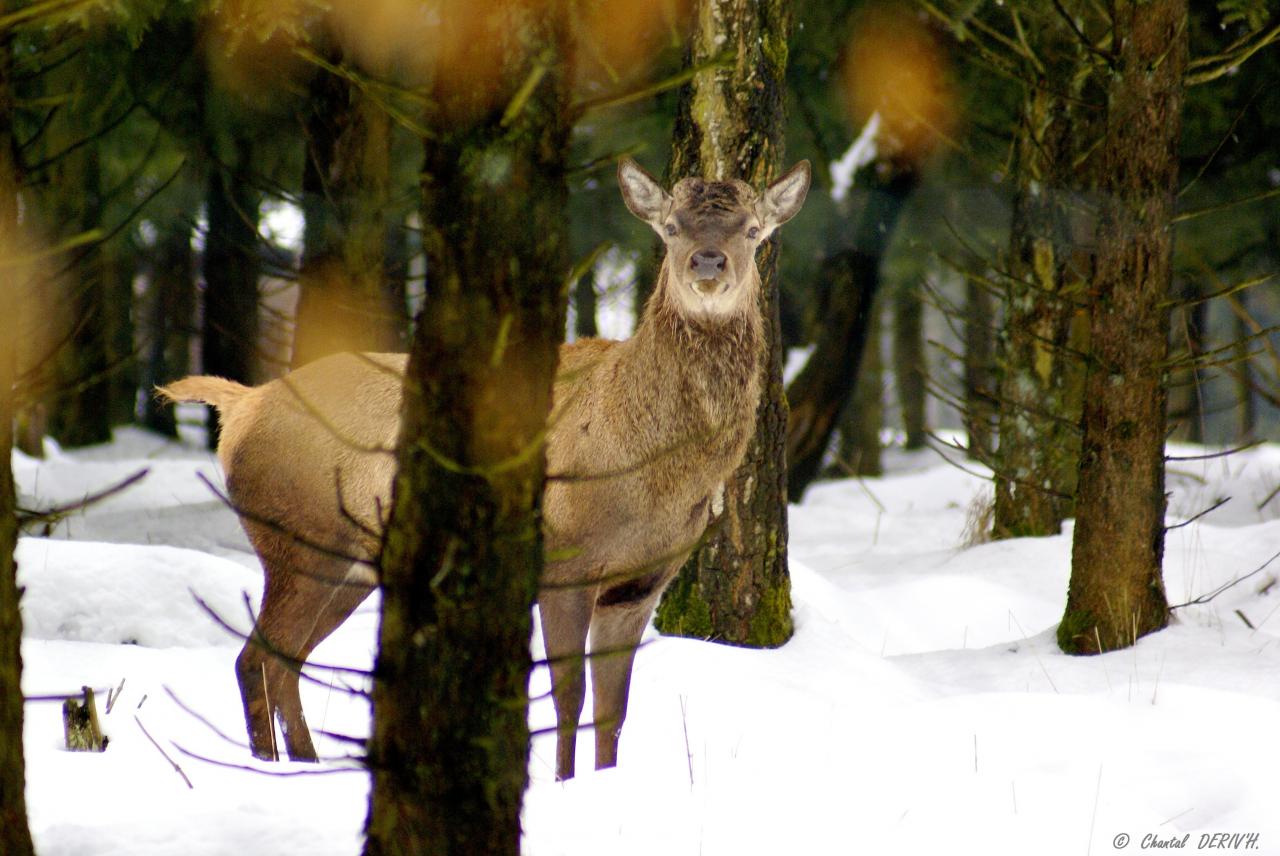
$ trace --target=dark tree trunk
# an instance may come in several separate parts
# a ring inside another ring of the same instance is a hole
[[[841,421],[836,476],[879,476],[883,474],[881,430],[884,422],[883,396],[884,392],[883,366],[880,311],[878,303],[871,306],[865,345],[853,397],[845,408]]]
[[[575,335],[579,338],[586,338],[598,336],[598,331],[596,315],[597,311],[597,294],[594,275],[594,270],[589,270],[579,278],[575,286],[573,294],[575,313]]]
[[[1085,77],[1080,71],[1083,48],[1054,13],[1048,13],[1038,39],[1056,55],[1068,57],[1056,76],[1073,84],[1040,78],[1024,92],[1015,147],[1015,187],[1003,324],[1000,342],[999,445],[990,461],[996,477],[992,534],[996,538],[1058,534],[1063,520],[1072,515],[1079,450],[1078,424],[1084,365],[1070,351],[1081,347],[1083,319],[1077,296],[1090,272],[1074,253],[1071,217],[1072,187],[1080,185],[1078,159],[1091,139],[1075,99],[1079,99]]]
[[[418,317],[409,359],[392,515],[382,560],[383,608],[373,694],[374,728],[369,750],[373,781],[365,854],[518,854],[521,799],[527,783],[531,611],[543,563],[540,511],[545,469],[543,437],[565,318],[561,284],[568,262],[565,154],[568,140],[565,6],[529,7],[514,3],[505,8],[513,30],[505,36],[499,101],[506,104],[538,64],[546,70],[515,115],[471,109],[475,88],[436,93],[451,116],[484,117],[436,123],[437,136],[427,141],[423,175],[423,215],[431,294]]]
[[[410,321],[409,310],[409,270],[411,262],[408,229],[402,218],[388,226],[386,233],[386,247],[384,257],[384,288],[391,316],[390,333],[391,337],[389,350],[400,352],[407,351],[409,344]]]
[[[10,856],[31,856],[33,852],[25,801],[25,766],[23,750],[23,696],[21,686],[21,620],[14,554],[17,540],[16,501],[11,465],[14,415],[14,388],[17,378],[18,325],[19,311],[16,299],[20,291],[16,266],[10,266],[0,287],[0,852]],[[22,243],[18,236],[18,171],[13,126],[14,101],[11,85],[11,57],[9,36],[0,34],[0,258],[21,253]],[[8,4],[0,0],[0,15],[7,11]]]
[[[1205,442],[1205,425],[1207,414],[1203,403],[1209,375],[1198,362],[1204,352],[1208,326],[1208,301],[1203,298],[1203,290],[1201,278],[1193,277],[1188,279],[1182,293],[1183,298],[1190,302],[1174,315],[1174,348],[1185,352],[1185,358],[1192,362],[1189,367],[1174,374],[1171,378],[1169,400],[1169,419],[1172,439],[1201,444]]]
[[[398,330],[404,310],[396,306],[382,274],[387,240],[385,210],[388,204],[392,125],[387,111],[342,77],[320,68],[311,84],[309,110],[305,123],[306,149],[302,182],[305,229],[292,364],[295,368],[336,351],[393,351],[399,343]],[[337,65],[341,57],[330,58]]]
[[[66,320],[66,334],[56,358],[56,375],[49,403],[49,432],[62,446],[72,448],[107,442],[111,439],[110,420],[111,391],[108,344],[107,275],[107,255],[100,245],[88,245],[70,257],[59,287]],[[96,229],[102,224],[101,173],[96,154],[86,147],[68,154],[53,167],[51,179],[54,187],[78,187],[78,193],[59,197],[54,206],[59,223],[72,235]]]
[[[154,387],[190,374],[189,356],[190,338],[194,321],[195,295],[195,261],[191,243],[192,226],[185,216],[177,216],[164,225],[158,239],[144,302],[146,341],[146,357],[143,368],[143,424],[151,430],[170,436],[177,436],[176,408],[160,401],[151,391]]]
[[[250,181],[252,146],[246,137],[235,137],[232,147],[233,155],[227,171],[213,165],[209,174],[206,202],[208,223],[202,269],[205,284],[201,336],[202,372],[249,384],[253,383],[258,333],[258,286],[259,266],[257,246],[258,199]],[[216,413],[210,407],[208,418],[210,448],[215,448],[218,434]]]
[[[993,436],[996,414],[993,370],[994,360],[994,316],[992,295],[978,282],[966,276],[966,287],[964,325],[964,423],[968,437],[967,457],[983,463],[990,463],[994,445]]]
[[[893,339],[892,360],[897,394],[905,436],[905,448],[911,450],[923,448],[926,442],[926,387],[927,369],[924,339],[924,307],[919,288],[914,283],[904,283],[893,292]]]
[[[1102,146],[1102,210],[1097,233],[1096,273],[1089,295],[1091,353],[1084,400],[1082,450],[1068,604],[1057,634],[1060,647],[1068,653],[1089,654],[1133,645],[1138,637],[1167,626],[1168,612],[1162,575],[1166,497],[1164,459],[1166,389],[1163,380],[1168,355],[1169,291],[1184,71],[1187,59],[1187,0],[1127,1],[1115,4],[1113,48],[1117,65],[1109,81],[1105,137]]]
[[[859,381],[859,368],[868,337],[871,312],[880,284],[880,265],[907,199],[919,180],[915,168],[888,165],[865,172],[871,183],[871,192],[857,224],[853,249],[841,251],[825,260],[820,274],[830,296],[813,354],[786,391],[790,409],[787,438],[788,491],[791,502],[799,502],[808,485],[819,475],[840,415],[846,411]]]
[[[1246,321],[1248,317],[1250,297],[1245,291],[1233,296],[1238,304],[1239,312],[1234,317],[1234,335],[1236,343],[1235,363],[1233,369],[1239,401],[1238,443],[1252,442],[1257,436],[1258,408],[1253,374],[1252,361],[1249,356],[1249,348],[1245,341],[1253,332]],[[1204,442],[1202,433],[1200,442]]]
[[[767,339],[755,433],[743,463],[725,488],[723,514],[714,521],[705,541],[663,595],[654,621],[661,632],[681,634],[685,631],[728,643],[767,648],[785,643],[793,633],[789,576],[787,570],[786,463],[787,404],[783,387],[777,276],[777,236],[764,245],[758,262],[763,284],[760,298]],[[734,68],[702,71],[681,89],[669,173],[672,181],[695,175],[715,180],[742,179],[758,189],[775,177],[782,165],[786,47],[792,25],[790,0],[763,0],[748,5],[734,0],[695,0],[693,15],[695,25],[685,66],[701,65],[722,54],[726,45],[737,47]]]
[[[103,247],[104,306],[107,338],[107,358],[110,403],[109,422],[114,426],[137,422],[137,405],[140,379],[135,338],[133,282],[139,258],[126,241],[117,238]]]

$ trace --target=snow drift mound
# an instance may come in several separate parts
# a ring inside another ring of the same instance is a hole
[[[22,538],[17,546],[18,583],[26,589],[21,603],[25,638],[140,645],[153,648],[225,646],[238,646],[241,641],[217,624],[196,602],[197,595],[233,626],[246,630],[250,623],[241,593],[249,591],[256,605],[261,590],[261,576],[232,561],[181,548]]]

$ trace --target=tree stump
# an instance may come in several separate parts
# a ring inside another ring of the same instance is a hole
[[[63,705],[63,717],[66,748],[70,751],[95,751],[100,752],[106,749],[109,739],[103,735],[100,727],[93,689],[87,686],[83,686],[83,704],[74,698],[67,698]]]

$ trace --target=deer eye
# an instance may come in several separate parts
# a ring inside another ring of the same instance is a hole
[[[758,227],[752,226],[747,231],[747,237],[753,240],[759,237],[760,230]]]
[[[665,226],[666,235],[671,236],[675,236],[678,230],[676,226],[672,223],[667,223]]]

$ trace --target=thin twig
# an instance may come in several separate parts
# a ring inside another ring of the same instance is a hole
[[[149,468],[143,468],[116,484],[100,491],[86,496],[76,502],[39,511],[27,510],[18,510],[18,522],[21,527],[37,522],[55,522],[72,512],[81,510],[109,497],[121,492],[139,481],[149,473]]]
[[[1193,605],[1201,605],[1209,602],[1231,588],[1260,573],[1273,562],[1280,557],[1280,551],[1269,558],[1258,567],[1246,574],[1233,580],[1223,584],[1210,592],[1199,596],[1189,601],[1169,607],[1170,611]]]
[[[354,772],[366,772],[362,763],[363,759],[350,756],[343,756],[323,760],[334,761],[353,761],[361,764],[360,766],[317,768],[294,770],[272,770],[216,759],[196,753],[175,742],[173,746],[180,753],[190,758],[212,765],[224,768],[251,772],[267,776],[280,777],[312,776]]]
[[[139,727],[150,742],[181,777],[187,785],[189,789],[194,789],[194,786],[183,770],[164,750],[160,745],[147,730],[139,718],[135,714],[134,718]]]

